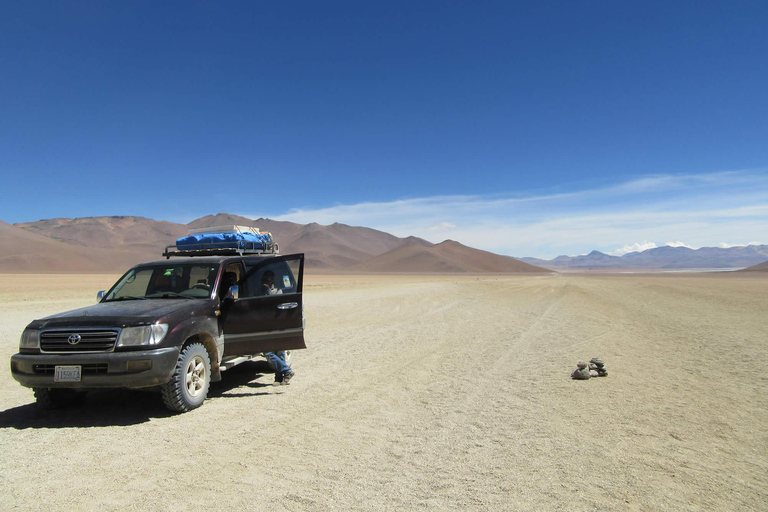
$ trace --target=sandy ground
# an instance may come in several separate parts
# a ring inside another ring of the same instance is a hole
[[[167,413],[156,394],[134,391],[94,391],[81,408],[51,412],[36,406],[31,391],[16,384],[7,369],[0,373],[0,507],[4,510],[412,510],[768,510],[768,276],[721,275],[623,276],[558,275],[493,277],[407,276],[309,276],[305,288],[308,347],[294,356],[297,375],[290,386],[273,387],[261,363],[247,363],[225,373],[202,408],[180,416]],[[34,318],[92,303],[98,290],[107,287],[117,276],[0,276],[0,357],[8,362],[25,324]],[[569,379],[577,362],[597,356],[605,360],[610,376],[581,382]]]

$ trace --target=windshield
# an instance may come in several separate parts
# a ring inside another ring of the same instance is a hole
[[[133,269],[123,276],[104,299],[105,301],[126,300],[138,300],[154,298],[209,298],[219,269],[219,264],[170,264],[165,264],[141,266]]]

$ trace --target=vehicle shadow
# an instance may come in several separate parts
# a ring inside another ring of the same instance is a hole
[[[171,417],[173,413],[164,408],[159,394],[145,391],[117,389],[119,390],[97,390],[89,391],[83,404],[64,408],[47,408],[34,402],[0,412],[0,428],[26,429],[31,428],[69,428],[126,426],[143,423],[155,418]],[[30,389],[30,400],[35,400]]]
[[[168,418],[178,415],[165,408],[159,392],[137,390],[110,389],[89,391],[83,404],[66,408],[52,409],[41,406],[35,402],[5,410],[0,412],[0,428],[26,429],[31,428],[72,428],[126,426],[144,423],[154,419]],[[271,387],[271,379],[258,372],[265,369],[256,362],[247,362],[223,372],[221,381],[211,383],[208,395],[209,399],[244,397],[271,394],[255,391],[260,388]],[[29,391],[30,399],[34,400],[31,389]]]
[[[211,383],[208,394],[208,398],[232,398],[252,396],[268,395],[271,393],[263,392],[249,392],[248,389],[255,389],[271,387],[272,383],[269,373],[269,368],[265,361],[248,361],[222,372],[222,381]]]

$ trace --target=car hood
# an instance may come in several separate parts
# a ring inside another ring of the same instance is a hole
[[[207,301],[184,299],[148,299],[146,300],[139,300],[106,302],[49,316],[33,322],[29,327],[43,328],[76,326],[108,326],[121,327],[133,325],[151,324],[160,318],[180,310],[189,309],[195,309],[200,307]]]

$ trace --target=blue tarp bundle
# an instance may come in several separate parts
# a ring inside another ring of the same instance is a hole
[[[186,250],[218,249],[225,248],[250,249],[256,249],[267,250],[273,243],[272,237],[270,233],[258,233],[245,232],[241,233],[208,233],[191,235],[177,239],[176,244],[179,249]]]

